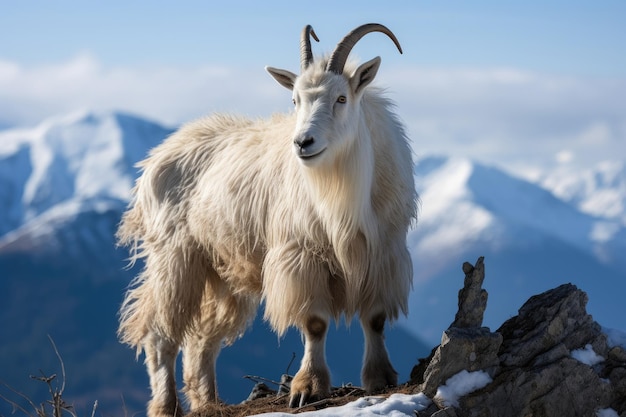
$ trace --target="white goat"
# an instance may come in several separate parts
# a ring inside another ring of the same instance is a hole
[[[143,171],[135,186],[133,202],[124,215],[118,233],[119,243],[132,246],[133,259],[145,258],[145,267],[128,292],[121,310],[120,340],[145,351],[152,392],[147,414],[151,417],[183,414],[177,397],[174,367],[179,348],[183,349],[184,391],[192,410],[216,399],[215,362],[223,342],[229,344],[245,331],[261,301],[265,302],[265,318],[280,335],[290,326],[297,326],[304,336],[305,350],[300,369],[291,383],[290,406],[298,406],[330,394],[330,376],[325,357],[325,341],[329,320],[359,315],[366,339],[361,381],[369,392],[397,383],[397,375],[389,360],[383,337],[384,322],[407,312],[407,299],[412,279],[412,263],[406,247],[406,232],[416,216],[417,195],[414,188],[411,152],[404,129],[393,111],[393,104],[371,85],[381,62],[379,56],[357,67],[345,62],[354,44],[366,34],[377,30],[389,36],[402,53],[396,37],[383,25],[369,24],[356,28],[339,43],[329,58],[312,59],[310,36],[317,38],[309,25],[303,30],[301,41],[301,75],[269,67],[267,71],[282,85],[293,91],[295,113],[254,121],[227,115],[209,116],[186,125],[156,148],[140,165]]]

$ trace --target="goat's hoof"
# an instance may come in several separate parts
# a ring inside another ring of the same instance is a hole
[[[398,375],[391,363],[387,360],[375,366],[367,366],[363,369],[362,376],[362,380],[365,390],[369,393],[376,392],[388,387],[397,385]]]
[[[330,376],[328,370],[320,370],[316,372],[309,370],[300,370],[291,382],[289,407],[293,408],[302,407],[308,404],[319,400],[328,397],[330,393]]]
[[[150,417],[181,417],[184,415],[183,410],[178,400],[172,402],[166,403],[161,403],[153,400],[148,403],[147,416]]]

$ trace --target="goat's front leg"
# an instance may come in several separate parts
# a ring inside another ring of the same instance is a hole
[[[316,315],[311,315],[306,320],[305,324],[299,328],[304,336],[305,349],[300,368],[291,383],[290,396],[290,407],[300,407],[308,403],[327,397],[330,393],[330,373],[326,362],[325,351],[325,344],[328,327],[328,319],[320,317]]]
[[[365,338],[365,350],[361,375],[362,382],[367,392],[371,392],[379,390],[389,386],[393,386],[397,385],[397,373],[390,362],[384,341],[384,326],[386,318],[385,313],[378,313],[360,319]]]

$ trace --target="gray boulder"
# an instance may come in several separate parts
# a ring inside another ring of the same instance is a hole
[[[465,285],[459,292],[459,310],[452,325],[443,334],[441,344],[433,350],[429,357],[420,361],[411,374],[411,382],[420,384],[418,389],[433,399],[438,388],[449,378],[462,370],[488,372],[493,381],[483,388],[460,398],[458,407],[450,408],[436,402],[428,414],[423,412],[419,416],[445,415],[463,417],[504,417],[595,416],[599,409],[612,408],[622,417],[626,417],[626,351],[620,347],[609,347],[601,328],[586,311],[587,294],[571,284],[566,284],[532,297],[519,309],[519,314],[508,320],[494,333],[482,325],[482,318],[486,307],[487,293],[481,288],[484,277],[484,261],[480,257],[475,266],[464,263]],[[592,356],[595,361],[575,359]],[[580,356],[571,353],[580,349]]]
[[[573,358],[571,351],[577,349],[592,348],[596,355],[606,358],[609,351],[606,340],[599,325],[586,312],[587,295],[573,285],[565,284],[539,295],[530,298],[519,311],[519,315],[505,322],[497,331],[504,337],[499,355],[500,363],[493,382],[483,389],[460,400],[461,416],[531,416],[535,417],[562,416],[595,416],[597,410],[615,406],[615,388],[611,379],[602,378],[602,372],[607,373],[604,362],[592,366]],[[612,370],[617,376],[618,370]]]

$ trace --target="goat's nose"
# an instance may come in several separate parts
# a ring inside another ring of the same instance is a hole
[[[301,139],[297,139],[293,142],[301,149],[303,149],[313,144],[314,142],[314,138],[312,137],[309,137]]]

